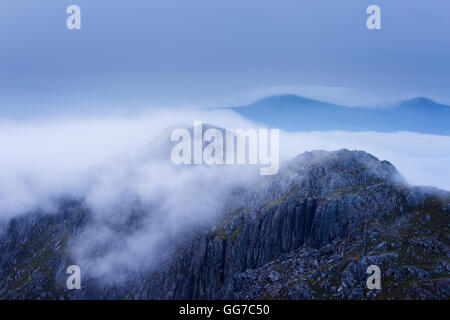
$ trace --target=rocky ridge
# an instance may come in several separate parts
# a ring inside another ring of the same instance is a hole
[[[0,238],[0,298],[62,299],[93,298],[162,299],[251,299],[266,298],[289,299],[448,299],[450,292],[449,213],[450,193],[433,188],[409,186],[392,164],[361,151],[351,151],[343,149],[335,152],[315,151],[302,154],[285,165],[277,176],[263,179],[254,187],[236,190],[227,195],[227,210],[213,228],[195,236],[179,248],[174,256],[156,270],[137,275],[123,285],[106,285],[98,279],[87,277],[82,290],[70,291],[65,288],[65,266],[74,263],[70,248],[77,235],[89,221],[89,210],[82,201],[68,200],[62,201],[56,214],[50,215],[40,212],[14,219],[6,224]],[[368,290],[365,285],[367,265],[378,264],[382,271],[382,290]]]

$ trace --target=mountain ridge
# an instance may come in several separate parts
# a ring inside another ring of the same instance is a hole
[[[267,97],[245,106],[230,108],[244,117],[270,127],[278,128],[290,131],[334,131],[339,130],[359,132],[364,131],[392,132],[405,131],[428,134],[445,135],[450,135],[450,106],[437,103],[425,97],[418,97],[387,106],[381,107],[351,107],[302,97],[295,95],[277,95]]]
[[[84,277],[82,290],[69,291],[65,286],[67,265],[77,263],[70,250],[88,223],[90,212],[83,202],[68,200],[61,202],[57,213],[26,216],[14,219],[0,237],[0,299],[255,299],[270,298],[293,299],[446,299],[450,297],[449,257],[450,192],[431,188],[410,186],[404,183],[393,165],[364,152],[342,149],[337,151],[313,151],[297,156],[275,177],[261,177],[263,183],[254,184],[251,188],[236,190],[226,195],[227,204],[223,213],[212,228],[197,234],[180,246],[172,257],[161,264],[157,270],[138,272],[125,283],[105,282],[93,276],[81,265]],[[381,291],[370,291],[365,286],[365,269],[372,264],[379,265],[383,275]]]

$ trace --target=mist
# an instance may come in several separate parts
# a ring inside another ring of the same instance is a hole
[[[54,213],[54,200],[66,196],[83,199],[92,214],[92,221],[71,244],[71,250],[77,262],[96,276],[114,274],[117,281],[129,271],[137,272],[157,267],[180,243],[199,230],[208,230],[226,208],[227,194],[237,187],[251,187],[256,179],[261,179],[258,166],[174,166],[170,160],[170,135],[173,128],[190,127],[195,119],[223,128],[259,128],[258,124],[250,122],[230,110],[181,110],[162,110],[131,116],[104,116],[64,117],[15,121],[0,120],[0,220],[4,221],[40,208]],[[304,132],[288,133],[282,131],[280,137],[280,159],[285,161],[303,152],[317,149],[334,150],[343,148],[364,150],[383,160],[393,163],[410,184],[428,185],[450,190],[450,137],[419,134],[410,132],[387,133],[367,132]]]

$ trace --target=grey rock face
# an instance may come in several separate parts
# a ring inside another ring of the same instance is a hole
[[[260,298],[311,299],[438,298],[445,299],[449,297],[449,236],[449,212],[445,209],[448,205],[449,193],[435,189],[408,186],[396,169],[388,161],[382,161],[362,151],[339,150],[335,152],[315,151],[302,154],[288,163],[276,177],[264,177],[252,187],[242,189],[227,195],[226,211],[213,228],[195,236],[179,248],[176,254],[155,270],[137,274],[125,284],[105,286],[95,279],[89,279],[84,289],[74,293],[63,289],[64,267],[71,258],[68,250],[71,240],[80,228],[89,223],[87,210],[80,202],[73,207],[80,215],[68,214],[70,206],[62,206],[59,212],[47,223],[45,215],[11,222],[0,241],[1,268],[0,298],[70,298],[189,299],[253,299]],[[383,275],[382,291],[370,291],[365,286],[367,267],[372,264],[380,265]],[[32,238],[35,233],[51,234],[38,243]],[[36,257],[27,257],[32,243]],[[42,256],[44,261],[32,262]]]
[[[314,259],[314,254],[303,250],[298,257],[294,253],[302,248],[323,249],[334,256],[327,261],[345,261],[348,248],[359,249],[360,260],[351,261],[342,271],[329,269],[321,278],[327,277],[329,282],[322,285],[321,291],[331,291],[332,272],[340,271],[340,283],[335,283],[336,297],[356,299],[364,297],[365,271],[371,258],[373,263],[388,264],[398,258],[398,253],[389,253],[366,257],[373,240],[368,240],[367,232],[378,233],[372,229],[379,221],[393,219],[403,212],[423,206],[427,200],[436,195],[441,196],[438,191],[407,187],[403,179],[392,165],[386,161],[381,161],[366,153],[341,150],[331,153],[321,151],[303,154],[292,161],[280,176],[264,186],[255,197],[251,190],[249,195],[241,195],[238,204],[213,231],[195,239],[182,255],[174,260],[167,270],[150,276],[148,281],[138,292],[139,298],[192,299],[225,298],[260,298],[266,296],[278,296],[288,298],[312,298],[318,294],[306,284],[312,279],[304,279],[292,287],[285,284],[294,276],[289,275],[281,280],[278,271],[269,268],[272,260],[286,261],[285,255],[293,255],[298,258],[299,270],[319,268],[324,264],[318,252],[319,258]],[[381,251],[388,246],[387,241],[380,241],[376,249]],[[354,241],[349,245],[342,245],[339,241],[350,238]],[[272,287],[279,284],[275,291],[264,292],[266,286]],[[448,244],[443,244],[441,254],[447,250]],[[361,239],[354,239],[359,231]],[[339,244],[339,250],[330,245]],[[365,226],[365,231],[361,234],[361,226]],[[308,261],[309,266],[304,266],[303,261]],[[246,208],[245,203],[252,203]]]
[[[28,215],[16,218],[9,222],[0,234],[0,298],[5,299],[57,299],[65,296],[64,290],[66,278],[65,267],[75,263],[67,253],[66,249],[72,237],[86,221],[89,211],[78,201],[66,199],[59,201],[57,214],[46,214],[39,210]]]

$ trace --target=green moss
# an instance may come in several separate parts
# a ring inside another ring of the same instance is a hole
[[[226,230],[223,228],[216,230],[215,233],[216,236],[218,241],[222,241],[230,239],[234,241],[241,232],[244,226],[244,225],[243,221],[231,234],[227,235]]]
[[[376,180],[373,184],[369,184],[353,186],[348,186],[332,189],[327,195],[327,197],[333,198],[349,194],[357,193],[361,191],[365,192],[365,189],[369,187],[375,186],[381,184],[385,182],[384,180]]]

